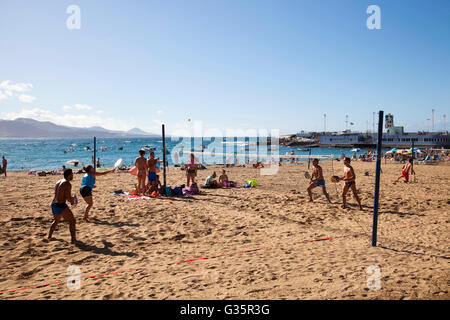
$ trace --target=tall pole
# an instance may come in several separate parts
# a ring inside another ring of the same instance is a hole
[[[380,177],[381,163],[382,141],[383,117],[384,111],[380,110],[379,113],[378,131],[377,150],[376,168],[375,183],[374,208],[373,206],[373,219],[372,242],[372,246],[376,246],[377,238],[378,213],[379,201]]]
[[[434,115],[435,109],[432,109],[432,132],[434,132]]]
[[[346,132],[348,129],[348,115],[346,115]]]
[[[94,173],[96,172],[96,149],[97,151],[96,144],[96,137],[94,137],[94,157],[93,161]]]
[[[444,113],[443,117],[444,127],[444,132],[446,132],[446,116]]]
[[[163,181],[164,193],[166,189],[166,154],[165,137],[165,126],[166,125],[162,124],[162,134],[163,152]]]

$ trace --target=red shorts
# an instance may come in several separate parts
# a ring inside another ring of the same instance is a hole
[[[407,181],[408,183],[409,179],[409,173],[405,172],[407,171],[402,170],[402,174],[405,179],[405,181]]]

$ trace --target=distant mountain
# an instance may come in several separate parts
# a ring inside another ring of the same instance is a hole
[[[135,137],[159,137],[159,135],[148,133],[137,128],[134,128],[128,131],[115,131],[106,129],[98,126],[86,128],[81,128],[57,125],[51,122],[43,122],[32,119],[24,118],[18,118],[14,120],[0,120],[0,138],[64,138],[68,137],[75,138],[85,138],[94,136],[104,138]]]
[[[149,134],[144,131],[136,127],[134,128],[133,128],[127,131],[128,134],[146,135]]]

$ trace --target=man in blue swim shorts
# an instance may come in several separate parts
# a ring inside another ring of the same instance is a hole
[[[310,200],[310,202],[313,202],[312,194],[312,190],[316,187],[322,187],[322,191],[323,193],[326,197],[329,203],[332,203],[328,194],[326,190],[324,177],[323,176],[323,172],[321,166],[319,166],[319,160],[317,159],[313,159],[312,164],[313,164],[313,168],[310,180],[310,184],[307,190]]]
[[[69,228],[71,235],[71,242],[74,243],[76,242],[76,231],[75,227],[76,221],[70,209],[66,203],[66,201],[70,202],[73,206],[76,202],[76,198],[71,195],[71,183],[69,182],[73,180],[73,174],[72,169],[64,169],[64,179],[59,180],[55,185],[54,198],[51,205],[51,209],[53,214],[53,221],[50,228],[48,239],[52,239],[52,236],[55,229],[59,222],[63,219],[69,222]]]
[[[351,189],[353,194],[359,205],[361,211],[362,210],[363,210],[360,199],[357,194],[356,183],[355,184],[356,176],[353,168],[350,164],[351,160],[349,157],[345,157],[347,158],[344,158],[344,174],[342,178],[340,179],[344,181],[342,196],[343,203],[342,208],[346,208],[346,195],[349,189]]]
[[[161,161],[155,158],[155,154],[152,150],[149,157],[147,161],[148,173],[148,180],[147,189],[150,195],[153,191],[157,191],[158,182],[157,171],[158,170],[157,165]]]

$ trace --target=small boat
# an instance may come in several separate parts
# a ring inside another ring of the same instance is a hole
[[[123,150],[123,147],[119,147],[116,149],[120,150]]]
[[[66,164],[75,166],[76,167],[80,165],[81,167],[83,164],[84,163],[79,160],[70,160],[66,162]]]

